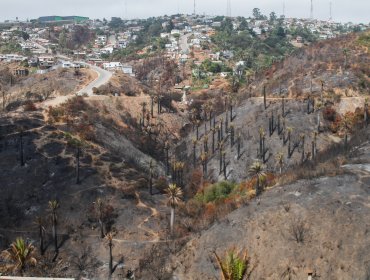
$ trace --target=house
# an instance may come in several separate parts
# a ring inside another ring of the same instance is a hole
[[[132,76],[133,74],[133,67],[130,65],[123,65],[122,68],[123,73],[128,74]]]
[[[114,47],[106,47],[101,49],[100,48],[100,52],[104,54],[112,54],[114,50]]]
[[[37,57],[33,57],[28,60],[28,65],[31,67],[37,67],[39,62],[39,61]]]
[[[39,56],[38,58],[39,62],[39,66],[43,68],[49,68],[53,66],[54,64],[54,57],[52,56]]]
[[[29,70],[26,68],[17,68],[13,70],[13,74],[16,76],[27,76],[29,74]]]
[[[103,68],[108,71],[122,71],[123,64],[122,66],[121,62],[109,62],[107,63],[103,63]]]

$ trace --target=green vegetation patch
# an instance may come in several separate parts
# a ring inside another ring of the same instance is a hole
[[[368,32],[363,34],[359,37],[358,41],[359,43],[360,44],[368,48],[370,48],[370,32]]]
[[[234,182],[223,181],[216,183],[205,188],[205,189],[202,193],[198,193],[196,196],[196,200],[201,201],[199,202],[207,203],[225,199],[229,197],[238,186],[239,185]]]

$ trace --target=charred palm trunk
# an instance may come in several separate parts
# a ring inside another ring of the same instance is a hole
[[[194,144],[193,147],[193,166],[195,169],[196,165],[196,144]]]
[[[151,99],[151,116],[153,119],[154,115],[154,97],[152,94]]]
[[[212,153],[216,152],[215,151],[215,129],[212,129]]]
[[[225,134],[227,134],[229,128],[228,125],[228,111],[226,111],[225,118]]]
[[[57,229],[57,222],[55,210],[53,210],[52,217],[52,232],[54,244],[54,248],[55,254],[56,256],[58,253],[58,246]]]
[[[113,272],[113,262],[112,249],[113,245],[112,240],[109,240],[108,247],[109,245],[109,279],[111,279]]]
[[[301,162],[302,164],[305,160],[305,140],[303,137],[302,142],[302,149],[301,154],[302,152],[301,157]]]
[[[266,111],[267,107],[266,92],[266,87],[264,84],[263,89],[263,94],[264,108]]]
[[[226,153],[224,150],[223,155],[223,167],[224,179],[227,180],[227,176],[226,161]]]
[[[223,173],[222,172],[223,157],[222,153],[223,153],[221,146],[219,149],[219,174]]]
[[[166,159],[166,173],[168,176],[169,172],[169,147],[165,147]]]
[[[40,254],[43,255],[44,255],[44,229],[42,225],[43,224],[39,224],[39,234],[40,246],[39,244],[40,248],[39,246],[40,250]]]
[[[241,144],[241,137],[242,136],[238,135],[237,140],[237,157],[239,160],[240,156]]]
[[[149,191],[150,195],[153,195],[153,173],[154,172],[150,171],[149,182]]]
[[[80,147],[77,148],[76,159],[76,184],[80,184]]]
[[[20,165],[23,166],[25,165],[24,159],[24,155],[23,140],[23,131],[21,131],[20,134],[20,140],[19,138],[20,144],[19,150],[20,154]]]
[[[288,131],[288,158],[292,157],[291,156],[291,133],[292,132]]]
[[[234,126],[232,125],[230,125],[230,140],[231,148],[233,147],[234,143],[234,132],[235,134],[234,130]]]

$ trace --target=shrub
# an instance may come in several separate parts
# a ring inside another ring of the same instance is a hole
[[[323,113],[323,118],[328,121],[333,122],[336,120],[337,113],[333,107],[329,106],[328,106],[324,108]]]
[[[218,200],[222,200],[228,197],[233,191],[237,186],[237,184],[232,182],[224,181],[222,181],[208,187],[201,193],[197,194],[196,197],[199,200],[205,203],[213,202]]]
[[[32,101],[26,101],[24,107],[24,111],[37,111],[37,107],[35,105]]]

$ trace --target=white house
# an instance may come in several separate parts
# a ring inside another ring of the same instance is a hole
[[[121,62],[109,62],[107,63],[103,63],[103,68],[108,71],[122,71],[123,64],[122,66]]]
[[[131,75],[133,75],[133,67],[130,65],[123,65],[122,68],[123,73]]]

